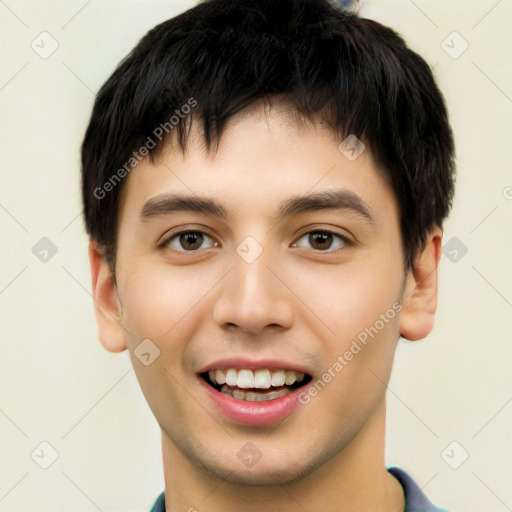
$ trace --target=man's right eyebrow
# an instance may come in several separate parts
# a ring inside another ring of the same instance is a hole
[[[141,222],[156,217],[179,211],[192,211],[211,215],[220,219],[226,219],[229,214],[225,207],[213,198],[193,196],[180,194],[161,194],[150,199],[145,203],[140,216]]]

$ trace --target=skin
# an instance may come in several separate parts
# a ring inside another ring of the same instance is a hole
[[[90,245],[92,285],[100,342],[111,352],[129,349],[140,386],[161,428],[167,510],[186,511],[192,507],[209,512],[310,510],[337,511],[403,511],[404,494],[398,481],[386,471],[384,457],[385,425],[385,394],[399,334],[412,341],[425,337],[432,328],[437,302],[437,270],[443,233],[437,226],[428,234],[424,250],[416,255],[414,267],[405,274],[398,208],[393,192],[367,149],[352,163],[338,149],[339,140],[319,124],[301,124],[285,109],[275,105],[270,111],[257,104],[230,120],[216,153],[207,154],[197,123],[185,156],[171,147],[153,164],[147,159],[137,166],[125,183],[119,213],[118,244],[115,281],[94,240]],[[196,373],[206,365],[228,356],[281,359],[305,367],[314,380],[322,376],[365,328],[370,327],[399,300],[402,310],[306,405],[299,406],[282,423],[261,427],[241,425],[227,418],[211,405]],[[373,224],[350,211],[324,210],[308,212],[289,218],[278,217],[278,205],[293,195],[333,189],[348,189],[364,200],[374,217]],[[142,221],[140,215],[145,202],[167,191],[213,197],[233,213],[223,220],[199,212],[175,212]],[[174,227],[207,233],[194,252],[179,237],[159,248]],[[132,352],[147,337],[159,348],[160,356],[149,366],[142,365]],[[255,238],[264,252],[249,264],[235,250],[248,235]],[[236,455],[247,442],[252,442],[263,455],[255,465],[247,468]],[[323,248],[307,235],[326,228],[348,239],[348,244],[336,236]]]

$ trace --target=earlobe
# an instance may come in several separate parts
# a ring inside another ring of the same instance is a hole
[[[413,341],[426,337],[432,331],[437,305],[437,270],[441,255],[442,230],[437,227],[430,232],[427,238],[424,250],[415,258],[413,267],[408,271],[405,288],[402,298],[402,310],[400,318],[400,333],[403,338]]]
[[[120,306],[117,294],[117,287],[109,265],[103,256],[96,242],[92,241],[89,244],[89,258],[91,271],[92,287],[92,293],[94,301],[94,309],[98,330],[99,339],[104,348],[111,352],[120,352],[126,349],[126,341],[120,317]]]

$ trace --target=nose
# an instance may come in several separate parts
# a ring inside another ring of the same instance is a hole
[[[292,300],[293,294],[287,286],[286,280],[275,259],[271,259],[268,251],[264,251],[255,261],[248,262],[235,253],[233,257],[233,268],[220,283],[220,292],[213,311],[214,320],[222,329],[237,328],[250,334],[260,334],[270,327],[275,328],[290,329],[294,320],[294,313]]]

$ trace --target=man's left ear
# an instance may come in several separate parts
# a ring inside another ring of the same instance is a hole
[[[405,289],[402,296],[402,309],[400,317],[400,333],[403,338],[413,341],[426,337],[432,331],[437,305],[437,269],[441,256],[443,231],[436,226],[427,237],[425,247],[422,252],[415,257],[413,267],[408,270]]]

